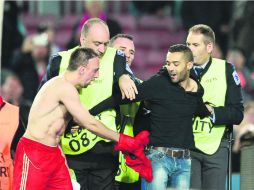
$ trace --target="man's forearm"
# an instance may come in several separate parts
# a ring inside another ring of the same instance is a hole
[[[243,118],[243,109],[242,105],[237,105],[239,106],[232,106],[222,107],[218,107],[214,108],[215,120],[215,124],[235,125],[236,125],[240,124]]]

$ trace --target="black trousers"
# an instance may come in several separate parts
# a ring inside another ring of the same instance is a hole
[[[114,151],[114,143],[109,143],[102,141],[96,144],[92,149],[85,153],[78,155],[66,155],[67,160],[69,168],[73,169],[75,173],[78,182],[81,186],[81,190],[115,190],[115,177],[118,167],[118,152]]]
[[[207,155],[203,153],[195,151],[191,151],[191,160],[192,158],[191,167],[191,177],[190,188],[194,190],[225,190],[226,179],[228,166],[228,145],[229,145],[227,140],[222,140],[222,141],[216,153],[212,155]]]
[[[79,190],[115,190],[115,181],[114,179],[116,174],[115,170],[109,169],[100,169],[94,170],[96,169],[90,170],[86,170],[74,170],[77,180],[77,182],[81,185],[81,189]]]
[[[141,190],[141,182],[140,178],[137,182],[133,183],[128,183],[116,182],[116,190]]]

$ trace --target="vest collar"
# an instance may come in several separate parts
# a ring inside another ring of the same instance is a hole
[[[197,77],[195,73],[194,69],[195,65],[192,69],[191,72],[191,76],[194,78],[199,78],[199,79],[206,73],[210,66],[212,62],[212,57],[210,57],[208,62],[204,64],[201,66],[198,67],[202,67],[204,69],[201,74],[200,77]]]

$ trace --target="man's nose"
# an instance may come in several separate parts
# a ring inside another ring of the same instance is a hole
[[[191,50],[192,52],[194,48],[194,46],[190,45],[188,46]]]
[[[99,76],[99,71],[97,71],[94,78],[98,78]]]
[[[173,71],[174,69],[174,65],[172,64],[171,63],[168,67],[169,72],[170,71]]]
[[[100,53],[104,53],[106,49],[106,45],[102,44],[100,44],[98,50]]]
[[[129,62],[130,56],[130,54],[126,53],[125,52],[126,62]]]
[[[125,53],[126,58],[129,58],[130,57],[130,53],[129,53],[125,51],[124,53]]]

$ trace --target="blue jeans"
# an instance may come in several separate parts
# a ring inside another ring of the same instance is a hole
[[[191,158],[177,158],[171,157],[162,152],[152,149],[151,149],[147,155],[151,162],[153,171],[153,181],[150,183],[143,179],[142,180],[142,190],[164,190],[168,189],[181,190],[189,190],[190,180]]]

